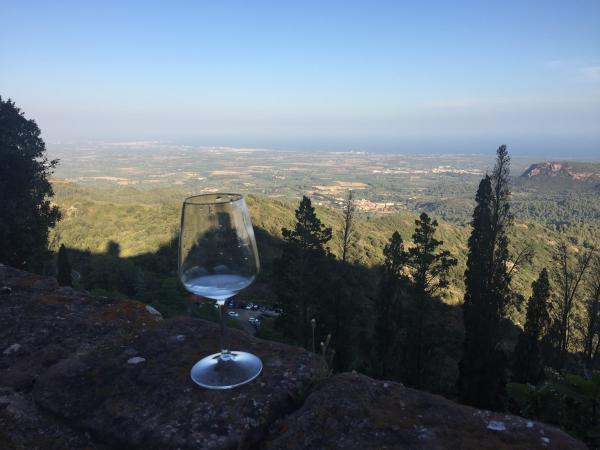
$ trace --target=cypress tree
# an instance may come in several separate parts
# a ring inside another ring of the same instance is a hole
[[[465,274],[465,294],[463,306],[463,315],[465,331],[464,353],[459,368],[458,390],[461,401],[474,406],[493,409],[501,409],[504,403],[504,389],[506,378],[506,357],[499,347],[501,339],[500,326],[511,298],[510,285],[508,239],[505,233],[512,222],[509,201],[509,170],[510,160],[505,146],[501,146],[497,151],[496,163],[491,177],[487,175],[481,180],[476,196],[476,203],[471,224],[472,230],[468,244],[469,249]]]
[[[524,330],[520,336],[515,351],[514,374],[514,380],[521,383],[530,383],[535,384],[541,380],[543,365],[540,348],[540,342],[547,332],[550,325],[550,287],[547,269],[545,267],[540,273],[538,279],[532,283],[532,295],[528,302]]]
[[[61,244],[58,252],[57,271],[57,280],[60,286],[72,286],[71,271],[71,266],[69,260],[68,254],[64,244]]]
[[[356,236],[353,229],[354,216],[356,207],[353,197],[353,192],[349,189],[347,196],[345,203],[344,202],[343,214],[344,222],[343,220],[342,241],[342,251],[341,260],[345,263],[348,259],[350,246],[354,243]]]

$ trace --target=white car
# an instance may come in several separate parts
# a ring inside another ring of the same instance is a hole
[[[237,312],[233,311],[228,311],[228,316],[233,317],[239,317],[239,314]]]

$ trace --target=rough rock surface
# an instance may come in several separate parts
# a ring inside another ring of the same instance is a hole
[[[38,277],[6,267],[0,267],[0,286],[10,286],[12,293],[0,297],[0,448],[107,448],[226,448],[251,447],[262,440],[271,423],[292,410],[294,393],[322,373],[324,368],[318,357],[301,349],[251,338],[239,330],[229,330],[230,348],[247,350],[258,355],[264,362],[264,371],[257,380],[236,390],[212,391],[199,388],[189,378],[190,367],[201,357],[216,352],[219,346],[217,325],[205,321],[190,319],[164,320],[137,302],[94,297],[71,289],[58,288],[55,281]]]
[[[266,449],[295,449],[318,448],[338,449],[349,448],[374,449],[396,448],[401,449],[503,449],[507,448],[530,449],[544,448],[561,449],[585,449],[586,447],[561,431],[547,425],[512,415],[481,410],[458,404],[439,396],[404,387],[398,383],[375,380],[362,375],[343,373],[325,380],[308,396],[302,407],[271,427]]]
[[[358,375],[342,374],[317,382],[324,374],[324,367],[318,357],[301,349],[256,339],[236,330],[229,332],[230,347],[247,350],[261,356],[265,369],[258,379],[236,390],[212,391],[199,388],[189,380],[189,369],[199,357],[215,352],[218,345],[218,328],[212,323],[187,318],[166,320],[138,302],[95,297],[69,288],[59,288],[53,279],[40,277],[0,265],[0,449],[85,449],[292,448],[585,448],[582,444],[555,429],[517,417],[472,409],[432,395]]]

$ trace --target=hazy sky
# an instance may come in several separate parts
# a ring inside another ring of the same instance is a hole
[[[577,153],[600,152],[600,0],[385,2],[235,1],[153,2],[38,2],[0,0],[0,96],[13,98],[29,117],[37,119],[47,141],[102,140],[165,140],[204,144],[261,146],[276,148],[384,150],[473,149],[507,142],[516,151],[539,151],[544,148]]]

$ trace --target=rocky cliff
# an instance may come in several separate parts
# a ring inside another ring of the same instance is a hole
[[[257,381],[230,391],[208,391],[195,386],[189,378],[189,369],[199,357],[214,352],[218,345],[218,330],[215,324],[187,318],[165,320],[155,311],[138,302],[95,297],[83,292],[58,287],[54,279],[40,277],[0,265],[0,449],[177,449],[212,448],[317,449],[321,448],[476,449],[527,448],[584,449],[584,445],[557,429],[511,415],[488,412],[459,405],[441,397],[406,388],[400,384],[375,380],[357,374],[341,374],[329,377],[318,356],[297,348],[253,338],[233,329],[228,335],[233,348],[249,350],[262,358],[265,369]]]
[[[522,173],[521,177],[526,178],[549,178],[562,177],[580,181],[591,180],[598,180],[600,177],[600,165],[591,163],[552,162],[542,162],[529,165],[531,166]]]

